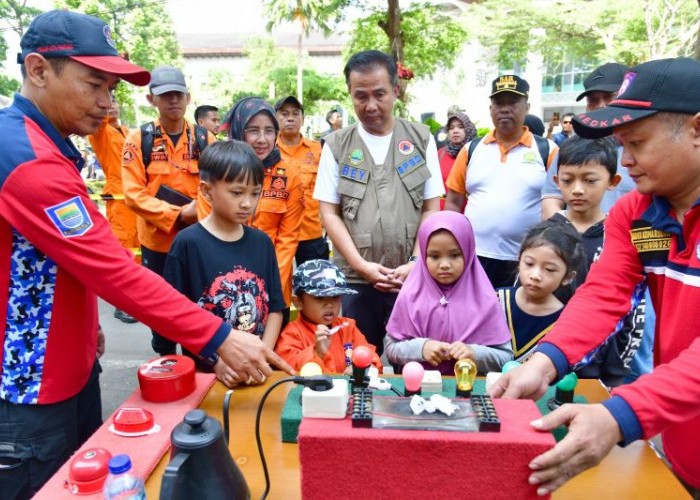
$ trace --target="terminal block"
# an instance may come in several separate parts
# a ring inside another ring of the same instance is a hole
[[[353,387],[352,394],[352,401],[353,403],[351,417],[352,423],[352,427],[361,427],[372,428],[372,390],[365,387]]]
[[[491,398],[489,395],[478,395],[472,394],[471,400],[472,407],[479,422],[479,432],[500,432],[500,428],[501,424]]]

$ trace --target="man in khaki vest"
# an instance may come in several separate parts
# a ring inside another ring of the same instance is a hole
[[[359,123],[326,136],[319,166],[314,198],[319,200],[322,220],[333,245],[335,262],[347,276],[349,284],[359,294],[343,296],[344,315],[356,319],[359,328],[378,351],[382,352],[386,325],[398,292],[419,253],[416,241],[417,230],[421,221],[430,214],[439,210],[439,199],[444,194],[435,142],[427,127],[394,117],[392,111],[399,89],[396,63],[391,56],[375,50],[355,53],[345,66],[344,73]]]

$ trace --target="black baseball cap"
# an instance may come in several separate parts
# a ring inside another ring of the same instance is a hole
[[[575,116],[573,124],[576,134],[586,138],[599,138],[612,134],[614,127],[626,124],[652,115],[660,111],[690,114],[700,113],[700,61],[688,58],[676,58],[651,61],[632,68],[625,75],[617,96],[607,107],[588,113],[582,113]]]
[[[117,50],[109,25],[96,17],[65,10],[53,10],[36,16],[29,26],[20,41],[21,52],[16,59],[21,65],[30,53],[38,53],[46,58],[68,57],[89,67],[115,75],[135,85],[145,86],[150,82],[150,76],[147,70],[124,59]]]
[[[492,97],[497,94],[501,93],[508,92],[523,96],[528,97],[529,85],[527,81],[516,75],[502,75],[492,81],[492,92],[489,97]]]
[[[584,81],[584,92],[577,97],[575,101],[580,101],[588,94],[595,91],[614,92],[619,90],[625,75],[629,71],[629,67],[618,63],[606,63],[591,72]]]
[[[300,101],[295,97],[289,94],[289,96],[279,99],[276,103],[274,107],[275,111],[279,111],[285,103],[290,103],[299,108],[304,115],[304,108]]]

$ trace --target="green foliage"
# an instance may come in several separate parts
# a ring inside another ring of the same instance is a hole
[[[227,110],[240,99],[247,96],[260,96],[267,99],[272,88],[275,96],[272,100],[288,95],[296,95],[296,74],[295,57],[292,51],[275,47],[272,39],[268,37],[257,37],[248,41],[244,51],[250,62],[250,69],[243,80],[236,80],[229,72],[221,70],[210,70],[203,88],[207,94],[215,96],[212,102]],[[325,111],[329,103],[340,103],[347,107],[350,103],[344,80],[340,76],[320,74],[313,70],[305,69],[302,74],[303,101],[307,115]]]
[[[292,22],[299,23],[305,36],[308,36],[312,29],[322,30],[327,36],[331,33],[333,24],[340,22],[342,8],[348,4],[348,0],[263,0],[263,5],[265,9],[265,16],[268,20],[267,27],[268,32],[285,22]]]
[[[469,5],[470,31],[476,34],[483,46],[496,48],[499,65],[506,68],[525,63],[528,52],[540,53],[549,64],[567,60],[600,62],[615,61],[632,65],[651,59],[691,54],[700,23],[700,13],[697,3],[686,0],[560,0],[549,2],[526,0],[486,0]]]
[[[110,24],[118,50],[127,53],[131,61],[149,70],[162,65],[182,66],[183,62],[170,17],[163,2],[154,2],[146,0],[54,0],[56,8],[66,8],[96,16]],[[137,116],[142,117],[153,118],[156,114],[152,107],[144,106],[136,106],[133,96],[133,87],[127,84],[120,84],[115,94],[122,110],[122,121],[135,125]]]
[[[338,76],[318,73],[312,70],[304,69],[302,74],[303,80],[303,101],[306,114],[325,113],[330,103],[341,103],[347,108],[350,103],[344,79]],[[281,68],[276,68],[269,72],[267,79],[275,84],[275,93],[277,98],[289,95],[296,95],[296,68],[292,66]]]
[[[43,11],[34,7],[26,6],[27,0],[20,1],[14,0],[0,0],[0,17],[9,28],[15,32],[18,36],[22,36],[26,28],[34,17]],[[0,95],[11,96],[15,92],[19,91],[21,85],[19,81],[4,74],[0,74]],[[2,32],[0,30],[0,69],[3,69],[8,47]]]
[[[28,0],[0,0],[0,17],[17,35],[21,37],[33,18],[42,12],[42,10],[31,6],[27,6]]]
[[[444,13],[439,6],[426,3],[414,3],[401,13],[401,28],[404,38],[404,56],[403,65],[412,70],[417,78],[429,78],[439,69],[451,69],[455,60],[467,38],[467,32],[455,18]],[[387,19],[387,10],[375,10],[368,16],[356,21],[346,55],[364,50],[375,49],[390,52],[390,41],[384,31],[380,28],[379,23]]]
[[[433,135],[442,128],[442,125],[433,118],[427,118],[423,123],[428,126],[429,126],[431,134],[433,134]]]

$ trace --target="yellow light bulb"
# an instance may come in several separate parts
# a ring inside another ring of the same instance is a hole
[[[472,390],[475,379],[477,375],[477,365],[470,359],[466,358],[460,360],[455,363],[455,374],[457,385],[457,393],[463,393],[460,395],[466,395]]]
[[[319,375],[322,375],[322,368],[317,363],[313,362],[308,362],[302,366],[301,371],[300,369],[299,375],[303,377],[307,377]]]

